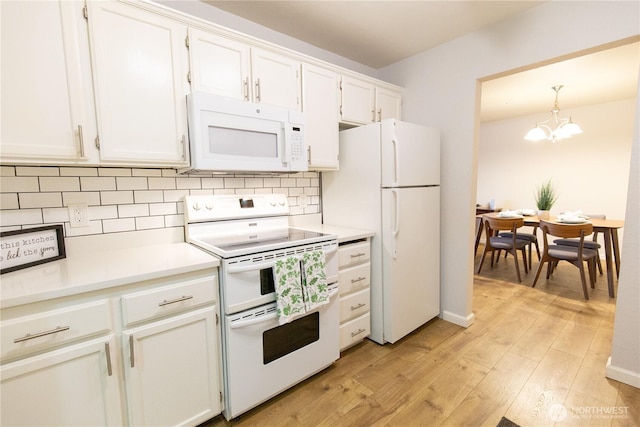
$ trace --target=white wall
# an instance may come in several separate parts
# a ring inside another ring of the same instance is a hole
[[[607,365],[606,376],[640,388],[640,263],[636,262],[640,259],[640,214],[639,210],[640,202],[640,123],[637,118],[640,113],[640,94],[636,101],[635,110],[636,120],[630,165],[629,185],[625,231],[627,238],[622,247],[623,260],[619,280],[613,341],[611,355]]]
[[[474,209],[476,201],[476,186],[478,141],[479,79],[634,36],[640,34],[640,2],[577,2],[546,2],[507,21],[480,30],[402,61],[380,70],[379,77],[405,87],[403,110],[404,119],[438,127],[442,133],[442,218],[441,239],[442,243],[441,272],[443,317],[464,324],[472,321],[473,243]],[[627,223],[638,221],[637,204],[627,216]],[[638,323],[636,312],[633,322]],[[623,261],[623,269],[629,264]]]
[[[524,141],[523,136],[536,122],[548,118],[548,112],[485,123],[481,123],[478,154],[477,203],[486,204],[493,198],[497,206],[506,209],[535,209],[535,188],[545,181],[551,178],[558,192],[558,200],[552,209],[552,213],[581,210],[585,213],[597,214],[604,213],[608,218],[621,219],[625,216],[631,147],[634,126],[635,98],[560,111],[562,117],[572,116],[573,120],[582,127],[584,133],[555,143]]]

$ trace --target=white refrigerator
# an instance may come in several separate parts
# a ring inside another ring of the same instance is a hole
[[[420,125],[389,119],[381,122],[341,131],[339,143],[339,170],[322,173],[322,203],[323,223],[370,230],[376,232],[371,242],[371,333],[369,338],[378,343],[395,342],[440,314],[440,131]]]

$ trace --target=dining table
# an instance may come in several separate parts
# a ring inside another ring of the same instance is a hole
[[[594,233],[601,231],[604,237],[605,261],[607,276],[608,293],[611,298],[615,298],[613,270],[615,265],[616,278],[619,278],[620,264],[620,253],[618,235],[618,230],[624,227],[624,220],[614,219],[588,218],[588,220],[593,226]],[[501,213],[497,212],[495,213],[485,213],[476,215],[476,226],[475,249],[474,253],[476,253],[481,237],[483,227],[482,217],[489,216],[499,218]],[[523,215],[525,226],[539,227],[540,217],[536,215]],[[557,219],[554,215],[544,219],[546,221],[556,221]]]

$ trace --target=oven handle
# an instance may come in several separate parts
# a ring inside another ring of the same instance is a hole
[[[269,260],[271,261],[240,266],[227,266],[226,272],[230,274],[234,274],[246,272],[251,271],[257,271],[268,268],[273,268],[275,260]],[[325,256],[332,253],[336,252],[339,246],[336,244],[324,252]]]
[[[231,329],[236,329],[245,327],[266,322],[277,318],[277,313],[272,313],[261,317],[255,318],[243,321],[237,321],[230,324]]]
[[[251,319],[242,321],[230,322],[230,329],[237,329],[254,325],[277,319],[277,314],[274,312],[261,317]],[[328,296],[330,300],[339,293],[339,289],[337,287],[331,291]]]

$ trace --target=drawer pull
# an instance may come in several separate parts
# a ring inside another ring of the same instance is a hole
[[[350,333],[352,338],[366,331],[364,330],[366,329],[358,329],[358,331]]]
[[[356,279],[351,279],[351,282],[352,284],[355,283],[362,281],[366,279],[365,277],[359,277]]]
[[[112,376],[113,372],[112,369],[112,364],[110,352],[110,347],[109,342],[106,342],[105,345],[106,358],[107,364],[107,368],[108,376]]]
[[[28,333],[23,337],[18,338],[14,339],[14,343],[17,343],[41,337],[48,335],[54,334],[60,332],[69,330],[70,328],[69,326],[65,326],[63,327],[59,326],[54,329],[34,334],[30,334]]]
[[[193,298],[193,296],[183,296],[170,301],[165,300],[162,302],[157,304],[160,306],[160,307],[176,303],[188,300]]]
[[[367,254],[363,253],[358,253],[356,254],[351,254],[350,257],[353,258],[364,256]]]
[[[349,308],[353,311],[354,311],[363,307],[367,305],[364,303],[359,303],[356,307],[352,306]]]

